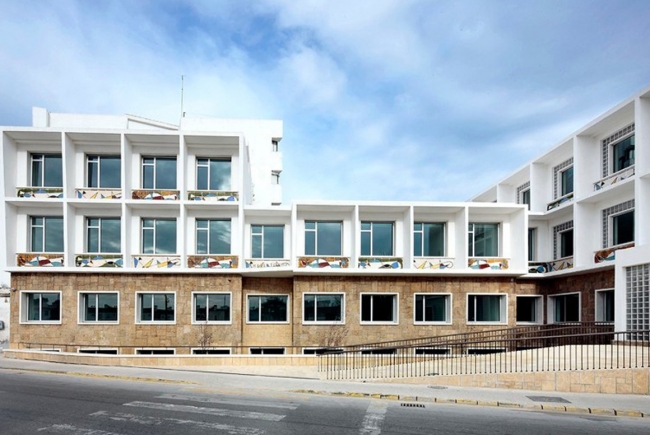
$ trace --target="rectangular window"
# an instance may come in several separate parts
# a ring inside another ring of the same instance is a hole
[[[558,295],[549,297],[549,308],[551,312],[550,318],[552,319],[552,323],[575,322],[580,322],[580,297],[579,293],[571,293],[573,294]]]
[[[21,299],[21,321],[27,323],[31,322],[56,323],[60,323],[61,319],[61,292],[22,292]]]
[[[332,256],[338,256],[342,255],[342,230],[343,226],[342,222],[310,221],[305,221],[305,255]]]
[[[421,348],[415,348],[415,354],[418,355],[448,355],[450,354],[450,350],[451,349],[447,348],[423,347]]]
[[[142,218],[142,254],[176,254],[176,219],[146,219]]]
[[[283,246],[284,242],[284,225],[251,225],[251,236],[252,258],[261,259],[265,259],[284,258],[284,250]]]
[[[467,301],[467,321],[469,322],[502,323],[507,323],[506,313],[507,315],[506,295],[485,295],[469,294]]]
[[[596,321],[607,322],[615,322],[615,293],[614,288],[610,290],[602,290],[596,291]]]
[[[393,256],[393,245],[394,238],[393,235],[393,228],[394,226],[392,222],[361,222],[361,255],[368,256]]]
[[[448,294],[416,294],[415,297],[414,317],[415,323],[451,323],[451,296]]]
[[[120,218],[86,218],[87,234],[87,253],[117,253],[121,252],[121,222]]]
[[[468,229],[468,257],[495,257],[499,255],[499,223],[470,223]]]
[[[31,247],[31,252],[44,252],[59,253],[64,252],[63,227],[63,217],[59,216],[50,216],[48,217],[31,217],[30,221]]]
[[[88,155],[87,158],[87,187],[92,188],[121,188],[121,183],[120,179],[121,173],[121,165],[120,156]]]
[[[231,158],[197,158],[196,163],[196,186],[197,190],[212,190],[227,191],[231,189]]]
[[[274,139],[272,141],[272,151],[274,152],[278,152],[279,150],[279,141]]]
[[[196,254],[230,254],[231,250],[231,223],[230,219],[221,220],[207,219],[196,219]]]
[[[530,198],[531,200],[530,193],[530,189],[526,189],[528,190],[523,190],[521,193],[521,203],[527,205],[529,210],[530,208]]]
[[[231,293],[196,293],[193,295],[194,303],[194,323],[205,322],[222,322],[229,323],[231,320]]]
[[[142,157],[142,189],[167,189],[176,190],[176,177],[177,167],[176,157]]]
[[[516,296],[516,323],[532,323],[537,324],[542,323],[542,296]]]
[[[161,293],[137,293],[137,323],[173,323],[175,320],[175,293]]]
[[[612,216],[611,218],[612,232],[611,230],[612,238],[612,247],[634,241],[634,210]]]
[[[91,354],[110,355],[117,355],[118,353],[118,349],[110,348],[103,348],[99,349],[78,349],[78,353],[83,354]]]
[[[31,187],[63,187],[62,174],[62,154],[31,154]]]
[[[419,257],[443,257],[445,254],[445,223],[414,223],[414,256]]]
[[[265,296],[260,296],[248,295],[248,322],[262,323],[266,322],[273,323],[284,323],[288,322],[288,296],[283,295]]]
[[[255,355],[281,355],[285,354],[285,348],[250,348],[250,354]]]
[[[202,348],[198,349],[192,349],[192,354],[197,355],[229,355],[231,354],[231,350],[226,348]]]
[[[537,239],[537,228],[528,228],[528,261],[536,261]]]
[[[635,136],[633,135],[617,143],[612,146],[613,168],[613,174],[635,164]]]
[[[118,323],[118,309],[119,305],[118,298],[118,293],[80,293],[80,322],[85,323],[94,323],[103,322]]]
[[[573,192],[574,187],[573,172],[573,166],[572,166],[560,172],[561,180],[561,196],[567,195]]]
[[[136,352],[137,355],[173,355],[175,354],[175,350],[173,349],[137,349]]]
[[[361,294],[361,322],[386,323],[398,324],[398,303],[396,294]]]
[[[344,294],[331,294],[325,293],[309,294],[305,293],[303,296],[303,322],[335,323],[342,323],[344,308]]]
[[[573,256],[573,229],[569,229],[558,234],[559,238],[560,252],[560,258],[565,258]]]
[[[280,183],[280,176],[281,172],[279,171],[272,171],[272,184],[277,185],[281,184]]]

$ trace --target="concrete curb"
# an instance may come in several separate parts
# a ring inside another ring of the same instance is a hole
[[[80,377],[104,379],[143,382],[151,382],[171,384],[199,385],[197,382],[178,380],[173,380],[158,378],[139,377],[101,374],[74,372],[51,370],[36,369],[14,368],[0,368],[4,370],[19,372],[27,372],[41,374],[51,374],[73,376]]]
[[[424,397],[416,396],[403,396],[391,394],[375,394],[356,392],[334,392],[311,390],[290,390],[294,393],[361,398],[367,398],[411,402],[466,405],[500,407],[505,408],[531,410],[536,411],[559,412],[582,414],[589,414],[601,416],[615,416],[645,418],[650,418],[650,413],[645,413],[635,410],[621,410],[605,408],[591,408],[568,406],[553,404],[525,404],[509,402],[491,401],[485,401],[472,399]]]

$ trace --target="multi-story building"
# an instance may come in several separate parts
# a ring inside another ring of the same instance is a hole
[[[448,334],[513,326],[572,321],[616,321],[617,329],[648,328],[650,240],[650,92],[646,91],[626,101],[470,202],[370,202],[302,201],[282,206],[280,183],[282,123],[278,121],[251,121],[183,118],[178,126],[127,116],[60,115],[35,108],[33,126],[0,128],[3,165],[0,188],[4,195],[7,270],[11,273],[12,300],[11,347],[65,345],[81,352],[151,353],[310,353],[319,347]]]

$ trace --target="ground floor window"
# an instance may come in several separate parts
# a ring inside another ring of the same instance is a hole
[[[303,322],[328,323],[341,323],[343,318],[344,308],[343,302],[344,298],[344,294],[313,293],[313,294],[303,294]]]
[[[175,350],[173,349],[137,349],[136,352],[137,355],[173,355],[175,354]]]
[[[418,355],[449,355],[450,353],[450,349],[448,348],[440,348],[426,347],[423,347],[419,348],[415,348],[415,354]]]
[[[397,349],[393,348],[379,348],[377,349],[366,349],[361,351],[362,354],[383,355],[392,355],[397,353]]]
[[[596,290],[596,321],[609,322],[614,322],[615,318],[615,293],[614,289],[610,289],[606,290]]]
[[[542,323],[542,296],[516,296],[516,323]]]
[[[361,294],[361,322],[374,323],[398,323],[397,294]]]
[[[288,296],[284,295],[267,295],[263,296],[255,295],[248,295],[248,322],[255,323],[284,323],[288,322]]]
[[[231,350],[226,348],[201,348],[197,349],[192,349],[192,354],[195,355],[229,355],[231,354]]]
[[[473,323],[507,323],[507,314],[506,295],[478,294],[470,294],[467,298],[467,321]]]
[[[344,350],[340,348],[320,347],[316,347],[318,348],[303,348],[303,351],[302,351],[304,355],[321,355],[325,353],[336,353],[341,352]]]
[[[28,323],[60,323],[61,319],[61,292],[21,292],[21,321]]]
[[[118,309],[119,305],[118,298],[118,293],[80,293],[80,321],[83,323],[99,323],[103,322],[118,323]]]
[[[229,323],[231,320],[231,297],[230,293],[195,293],[193,296],[193,309],[194,316],[193,321],[194,323],[203,322],[213,323],[222,322]]]
[[[98,354],[113,355],[117,355],[119,350],[115,349],[80,349],[79,348],[78,353],[83,354]]]
[[[164,293],[137,293],[137,323],[175,322],[175,293]]]
[[[571,294],[566,294],[551,296],[549,298],[549,307],[550,313],[549,317],[552,321],[549,323],[580,322],[580,293],[569,293]]]
[[[255,355],[261,355],[259,354],[268,355],[281,355],[285,354],[285,348],[281,347],[269,347],[265,348],[261,347],[259,348],[250,348],[250,354]]]
[[[416,294],[415,298],[414,319],[415,323],[451,323],[451,295],[447,294]]]
[[[470,355],[485,355],[497,353],[503,353],[507,350],[503,348],[472,348],[467,350],[467,354]]]

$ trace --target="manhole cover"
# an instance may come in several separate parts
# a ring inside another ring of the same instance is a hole
[[[555,403],[571,403],[571,402],[565,399],[560,397],[550,396],[527,396],[530,400],[538,402]]]
[[[442,390],[447,389],[447,387],[445,386],[439,386],[430,385],[427,387],[431,389],[435,389]]]

